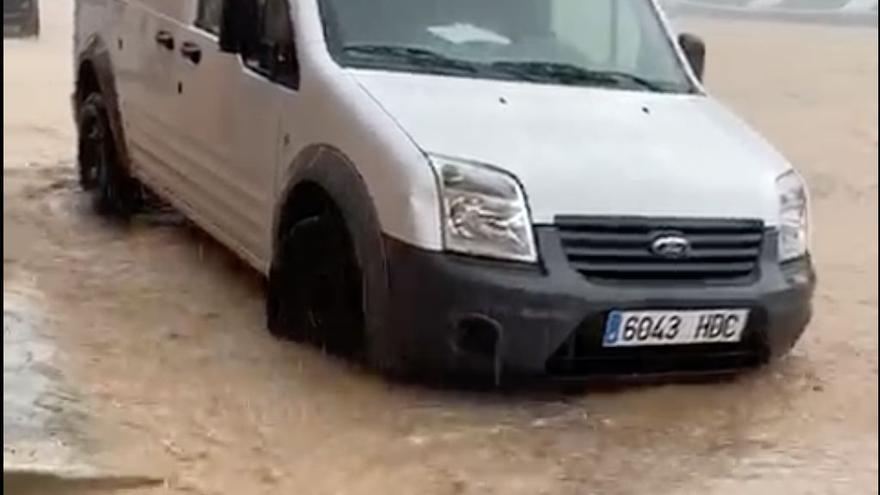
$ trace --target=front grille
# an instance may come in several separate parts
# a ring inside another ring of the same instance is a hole
[[[561,216],[555,220],[564,253],[573,268],[588,278],[631,281],[700,280],[747,278],[756,272],[764,235],[764,227],[762,221],[742,220],[710,220],[586,217]],[[681,257],[663,257],[651,249],[657,239],[672,236],[688,240],[689,248]]]

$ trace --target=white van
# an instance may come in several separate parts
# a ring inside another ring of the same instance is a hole
[[[391,372],[476,373],[576,377],[603,374],[717,372],[753,366],[789,350],[809,322],[815,279],[808,248],[808,196],[804,182],[781,155],[707,94],[700,83],[705,47],[695,35],[674,36],[655,0],[78,0],[76,7],[76,84],[74,104],[79,130],[79,168],[83,187],[93,191],[99,211],[123,216],[136,210],[145,186],[163,197],[269,278],[267,321],[272,332],[346,351],[360,351],[375,367]]]

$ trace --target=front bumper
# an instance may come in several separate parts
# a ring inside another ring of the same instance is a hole
[[[750,367],[787,352],[799,338],[811,318],[811,301],[816,281],[810,258],[780,265],[776,260],[775,234],[769,230],[763,246],[757,276],[745,283],[716,284],[673,282],[640,284],[591,281],[570,267],[554,227],[539,227],[535,231],[542,254],[541,266],[528,266],[423,250],[386,237],[392,307],[386,330],[408,368],[437,373],[545,375],[568,377],[640,374],[714,373]],[[613,349],[601,348],[605,317],[611,309],[696,309],[701,308],[749,308],[751,312],[741,343]]]

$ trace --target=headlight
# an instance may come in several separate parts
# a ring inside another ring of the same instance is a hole
[[[443,230],[445,249],[466,254],[528,262],[538,261],[530,218],[523,191],[514,177],[507,173],[488,166],[431,155],[430,159],[440,180],[440,190],[443,207]]]
[[[793,169],[780,176],[777,180],[777,187],[780,208],[779,243],[778,249],[780,261],[786,261],[803,256],[808,252],[808,198],[805,183]]]

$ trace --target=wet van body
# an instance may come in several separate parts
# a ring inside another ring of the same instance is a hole
[[[781,154],[705,91],[701,82],[706,47],[695,35],[673,35],[655,1],[449,1],[440,8],[427,0],[377,0],[369,4],[339,0],[126,0],[77,0],[75,113],[80,130],[80,176],[102,212],[127,215],[137,210],[146,188],[168,200],[268,278],[267,325],[273,333],[357,353],[388,373],[460,373],[495,376],[699,373],[746,369],[788,352],[810,321],[815,277],[809,253],[808,195],[804,181]]]

